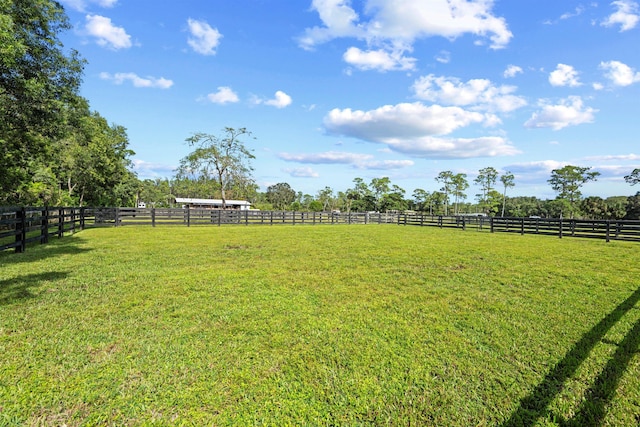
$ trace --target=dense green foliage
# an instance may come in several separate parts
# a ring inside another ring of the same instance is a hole
[[[591,167],[580,167],[572,165],[568,165],[561,168],[553,170],[548,181],[553,189],[558,195],[558,201],[562,202],[561,207],[561,213],[560,217],[565,216],[573,218],[579,211],[578,205],[582,196],[580,189],[585,183],[596,180],[600,173],[596,171],[591,171]]]
[[[0,0],[0,147],[0,205],[12,204],[31,205],[79,205],[86,204],[101,205],[126,204],[131,202],[134,190],[135,176],[128,170],[131,151],[127,149],[128,139],[124,128],[110,124],[97,113],[91,112],[87,102],[78,95],[84,62],[74,50],[66,54],[58,37],[61,32],[71,27],[60,3],[49,0]]]
[[[640,418],[640,322],[637,251],[635,243],[525,236],[402,226],[325,226],[146,228],[90,229],[18,255],[0,253],[0,425],[422,425],[467,426],[572,425],[635,426]]]

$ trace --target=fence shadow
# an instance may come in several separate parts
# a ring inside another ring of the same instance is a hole
[[[83,238],[75,235],[73,239],[65,238],[50,240],[50,243],[43,245],[36,243],[31,244],[26,252],[17,254],[12,251],[0,251],[0,266],[34,262],[40,260],[61,255],[75,255],[91,251],[93,249],[83,248],[77,246],[85,241]]]
[[[640,287],[606,316],[580,339],[554,368],[548,373],[540,384],[527,396],[521,399],[519,407],[513,412],[510,418],[500,426],[504,427],[531,426],[548,413],[548,406],[563,388],[565,382],[574,375],[579,366],[587,358],[594,347],[619,320],[640,301]],[[630,360],[638,349],[640,342],[640,319],[627,334],[622,342],[618,343],[618,349],[587,392],[584,400],[574,418],[569,420],[561,420],[561,426],[598,426],[606,414],[606,407],[614,396],[618,382],[626,370]]]
[[[44,273],[30,274],[10,279],[0,280],[0,306],[12,304],[26,299],[35,298],[37,295],[32,292],[35,289],[40,287],[44,281],[53,281],[66,278],[69,274],[68,272],[46,272]]]

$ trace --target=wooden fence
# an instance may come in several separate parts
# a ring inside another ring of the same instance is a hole
[[[0,208],[0,251],[13,249],[17,252],[24,252],[29,243],[47,243],[51,237],[60,237],[88,227],[102,227],[175,225],[186,226],[213,225],[256,225],[377,224],[395,224],[409,226],[426,226],[464,229],[473,228],[482,231],[551,235],[561,237],[579,237],[623,240],[640,242],[640,221],[573,220],[532,218],[508,218],[476,216],[436,216],[411,213],[351,213],[223,210],[168,208],[96,208],[56,207],[30,208]]]
[[[537,234],[558,236],[559,238],[566,237],[596,238],[608,241],[613,240],[622,240],[640,242],[640,221],[606,220],[593,220],[542,218],[487,217],[479,216],[456,216],[452,217],[434,216],[429,216],[417,214],[400,214],[398,220],[400,225],[433,226],[465,229],[469,227],[473,227],[479,230],[488,229],[492,232],[509,232],[523,234]]]
[[[513,232],[523,234],[535,234],[554,235],[560,237],[575,237],[604,239],[608,242],[611,240],[622,240],[640,242],[640,221],[604,220],[560,219],[526,218],[498,218],[492,218],[491,227],[491,232]]]
[[[374,213],[348,213],[275,211],[254,211],[169,208],[84,208],[85,226],[102,226],[155,225],[183,225],[187,226],[206,225],[252,225],[256,224],[267,225],[287,224],[291,225],[302,224],[374,224],[397,223],[398,214]]]
[[[52,236],[60,238],[66,233],[71,233],[84,228],[85,224],[84,208],[51,208],[45,207],[39,208],[24,207],[20,208],[0,208],[0,251],[14,248],[15,252],[24,252],[28,243],[36,242],[41,243],[47,243]]]
[[[52,208],[43,207],[39,208],[28,207],[24,208],[0,208],[0,252],[13,248],[17,252],[24,252],[29,243],[47,243],[50,237],[60,237],[88,227],[114,227],[137,225],[141,226],[174,225],[188,226],[209,225],[226,225],[230,224],[243,225],[318,224],[395,224],[398,220],[398,214],[376,213],[348,213],[272,211],[252,211],[167,208],[94,208],[88,207],[78,208],[70,207]]]

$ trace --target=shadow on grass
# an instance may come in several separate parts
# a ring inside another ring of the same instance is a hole
[[[547,407],[563,388],[565,382],[574,375],[581,363],[587,358],[594,347],[619,320],[640,301],[640,287],[581,338],[555,367],[549,372],[541,383],[527,396],[520,401],[520,406],[501,427],[527,426],[534,425],[536,421],[548,414]],[[626,370],[631,359],[638,350],[640,343],[640,319],[618,345],[617,350],[585,395],[585,399],[572,419],[559,421],[562,426],[595,426],[600,425],[606,413],[606,407],[614,397],[618,382]]]
[[[46,273],[29,274],[27,275],[0,281],[0,306],[15,303],[25,299],[33,298],[36,296],[32,291],[32,289],[40,287],[44,281],[53,281],[63,279],[67,277],[69,273],[65,272],[44,272]]]
[[[80,237],[75,236],[72,238],[67,237],[59,239],[52,237],[49,243],[44,244],[34,243],[29,244],[24,253],[16,253],[11,249],[0,252],[0,266],[32,262],[60,255],[72,254],[70,255],[85,253],[92,249],[81,248],[77,246],[85,241]]]

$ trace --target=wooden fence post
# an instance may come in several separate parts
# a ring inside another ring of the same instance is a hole
[[[23,206],[21,209],[16,211],[16,219],[18,220],[15,225],[15,230],[16,234],[15,237],[15,241],[17,244],[15,247],[15,253],[23,253],[26,248],[26,210]]]
[[[190,205],[186,205],[186,213],[187,227],[190,227]]]
[[[48,216],[49,212],[48,206],[45,206],[42,212],[41,229],[41,236],[40,240],[41,244],[45,244],[48,243],[48,224],[49,220]]]
[[[610,242],[610,220],[607,220],[606,223],[606,241],[607,243]]]
[[[120,214],[119,207],[116,207],[115,210],[115,225],[117,228],[120,224]]]
[[[559,238],[562,238],[563,236],[563,222],[562,218],[560,218],[559,223]]]
[[[65,209],[62,208],[58,209],[58,238],[62,238],[64,233],[64,210]]]
[[[80,229],[83,230],[85,229],[85,217],[86,213],[85,211],[85,207],[81,207],[80,210]]]
[[[490,217],[490,232],[493,233],[494,233],[494,217]]]
[[[521,235],[524,235],[525,233],[524,229],[525,221],[524,217],[522,217],[521,220]]]
[[[156,212],[155,208],[152,208],[151,211],[151,217],[152,227],[155,227],[156,225]]]

